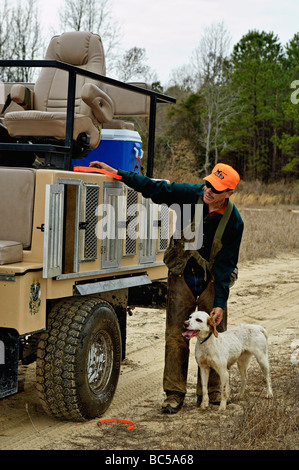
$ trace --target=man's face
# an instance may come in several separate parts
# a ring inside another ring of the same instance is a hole
[[[224,192],[223,192],[219,194],[214,193],[212,189],[205,186],[204,189],[204,194],[203,199],[206,204],[211,204],[215,205],[220,206],[224,204],[226,198],[230,197],[230,196],[233,192],[234,191]]]

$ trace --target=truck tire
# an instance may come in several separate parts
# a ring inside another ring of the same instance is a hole
[[[120,372],[121,354],[121,335],[117,317],[111,305],[106,302],[94,297],[75,298],[61,302],[53,308],[48,317],[48,330],[42,334],[38,345],[36,374],[38,394],[44,408],[47,413],[57,418],[78,421],[83,421],[101,416],[109,407],[115,392]]]

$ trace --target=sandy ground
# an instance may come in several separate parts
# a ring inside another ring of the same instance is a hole
[[[137,309],[128,318],[127,356],[123,364],[118,386],[114,399],[108,411],[100,418],[89,423],[79,424],[70,422],[58,421],[46,415],[39,404],[35,389],[35,364],[22,367],[20,375],[20,393],[0,401],[0,450],[124,450],[187,449],[189,441],[191,448],[201,448],[206,440],[216,436],[220,426],[229,423],[241,412],[244,403],[234,400],[239,384],[238,372],[235,365],[231,370],[232,404],[223,412],[218,412],[216,407],[212,405],[205,412],[196,407],[195,391],[197,370],[193,352],[195,340],[192,340],[187,394],[183,408],[177,415],[162,415],[161,404],[163,400],[162,381],[164,354],[164,330],[165,310]],[[299,292],[298,288],[299,268],[299,257],[294,255],[284,255],[275,259],[239,266],[239,280],[232,289],[229,304],[229,316],[228,329],[243,323],[261,324],[267,328],[269,336],[269,349],[274,395],[284,398],[279,385],[286,370],[293,368],[298,377],[299,342],[297,321]],[[265,384],[255,359],[251,360],[249,371],[249,379],[244,399],[246,403],[258,400],[264,403]],[[112,418],[128,420],[134,423],[134,429],[127,431],[127,425],[120,422],[97,425],[100,420]]]

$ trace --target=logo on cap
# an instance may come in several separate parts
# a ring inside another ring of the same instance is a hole
[[[227,174],[222,171],[224,170],[216,170],[214,173],[214,174],[222,179],[224,179],[225,176],[223,176]],[[221,174],[224,173],[224,175]]]

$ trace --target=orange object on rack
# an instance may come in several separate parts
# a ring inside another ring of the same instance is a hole
[[[78,172],[95,173],[99,173],[104,174],[111,177],[115,179],[121,180],[122,178],[122,176],[110,172],[106,170],[93,167],[75,166],[77,167],[73,167],[73,171]]]

